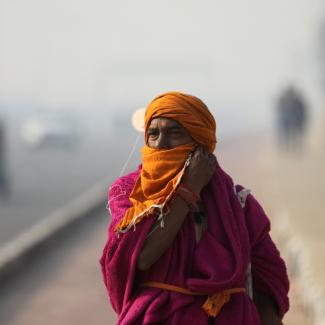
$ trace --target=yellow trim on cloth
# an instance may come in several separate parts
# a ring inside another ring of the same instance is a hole
[[[188,289],[181,287],[165,283],[152,281],[147,281],[140,286],[145,287],[149,287],[158,288],[175,292],[177,292],[189,295],[202,296],[207,295],[208,297],[202,306],[203,310],[205,311],[208,316],[216,317],[220,312],[223,306],[230,300],[231,294],[238,293],[245,293],[247,289],[243,288],[233,288],[222,291],[216,294],[210,295],[204,293],[194,292]]]

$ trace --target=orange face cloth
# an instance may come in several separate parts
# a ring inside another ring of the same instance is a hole
[[[159,117],[169,118],[175,120],[183,126],[189,133],[195,142],[169,149],[155,149],[151,148],[146,145],[142,148],[142,167],[141,174],[136,183],[130,196],[132,207],[128,209],[125,215],[117,225],[115,231],[124,233],[133,227],[145,217],[153,214],[158,215],[161,222],[161,226],[163,226],[163,215],[168,213],[168,209],[167,204],[172,196],[181,180],[186,168],[190,161],[191,153],[197,144],[203,146],[211,153],[214,151],[216,143],[216,124],[214,118],[205,105],[201,100],[195,97],[177,92],[170,92],[159,96],[152,101],[147,107],[145,117],[145,138],[147,141],[147,131],[152,119]]]

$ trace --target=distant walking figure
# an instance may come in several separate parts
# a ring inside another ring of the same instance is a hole
[[[289,284],[285,264],[269,234],[270,222],[262,207],[248,190],[239,185],[235,185],[231,177],[221,168],[214,153],[216,145],[216,124],[213,116],[201,100],[193,96],[177,92],[169,92],[154,99],[145,110],[145,144],[142,150],[142,163],[137,170],[116,180],[111,186],[109,192],[109,202],[111,217],[107,242],[100,261],[104,280],[111,303],[118,316],[117,324],[181,324],[256,325],[265,324],[279,325],[283,316],[289,308],[288,294]]]
[[[306,127],[307,123],[307,107],[302,95],[293,87],[289,87],[282,93],[279,99],[277,106],[277,114],[278,136],[279,143],[280,147],[286,150],[299,149],[303,147],[303,141]]]

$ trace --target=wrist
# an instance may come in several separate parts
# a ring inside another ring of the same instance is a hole
[[[186,185],[186,184],[183,183],[178,186],[178,187],[175,194],[181,198],[184,202],[186,202],[190,209],[191,210],[197,210],[198,208],[198,202],[200,198],[200,197],[193,189]]]
[[[184,181],[183,184],[189,188],[195,193],[199,196],[200,196],[200,193],[202,189],[202,186],[196,182],[188,181]]]

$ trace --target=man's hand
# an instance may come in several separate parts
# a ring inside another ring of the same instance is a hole
[[[195,192],[199,194],[204,186],[208,184],[212,177],[215,171],[216,165],[216,158],[213,154],[209,153],[202,147],[198,147],[194,152],[192,158],[188,167],[186,171],[184,179],[184,183],[188,184]]]

